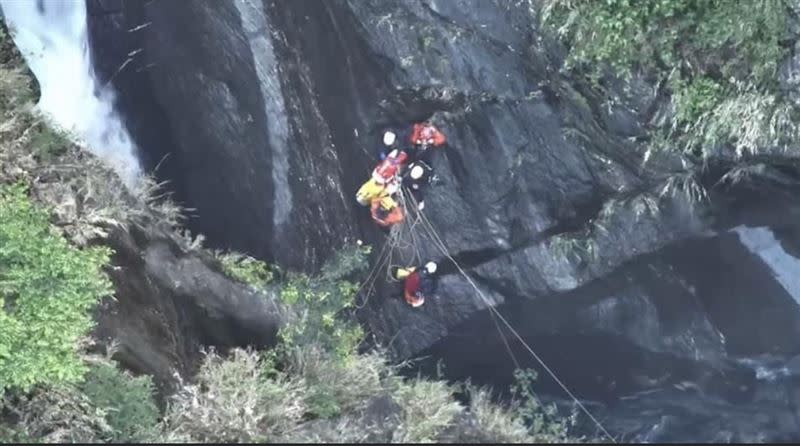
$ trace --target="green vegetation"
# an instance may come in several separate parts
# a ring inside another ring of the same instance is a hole
[[[569,46],[568,69],[586,73],[597,81],[609,66],[618,76],[629,77],[637,73],[654,76],[671,89],[675,112],[671,122],[657,130],[664,133],[655,139],[660,145],[702,155],[722,146],[733,146],[739,155],[774,146],[785,147],[798,141],[797,112],[783,97],[778,87],[777,70],[787,53],[784,43],[788,32],[789,7],[785,0],[755,0],[745,1],[711,0],[607,0],[601,1],[547,0],[542,15],[544,23],[554,29]]]
[[[555,406],[543,406],[534,393],[532,389],[537,376],[534,370],[527,369],[515,371],[515,383],[512,387],[513,400],[512,407],[527,427],[529,425],[530,433],[540,442],[561,442],[567,439],[568,424],[566,420],[558,418]]]
[[[134,378],[116,368],[114,364],[102,358],[94,358],[85,379],[79,383],[62,385],[43,385],[28,393],[7,394],[0,408],[9,415],[0,422],[0,439],[29,442],[33,440],[48,442],[141,442],[154,441],[158,428],[158,411],[152,398],[152,385],[149,377]]]
[[[221,263],[224,271],[231,277],[258,289],[264,288],[273,281],[274,276],[274,272],[266,263],[242,254],[232,252],[230,253],[217,253],[216,257]]]
[[[46,160],[50,157],[56,157],[65,154],[71,143],[67,134],[55,130],[41,122],[31,128],[30,144],[36,155]]]
[[[456,417],[463,411],[463,407],[452,399],[453,391],[448,385],[440,381],[417,380],[409,383],[400,383],[395,393],[397,401],[403,409],[401,415],[402,421],[396,434],[396,441],[403,443],[424,443],[436,442],[437,438],[449,427],[453,425]]]
[[[304,274],[289,274],[280,296],[284,303],[298,309],[294,317],[290,319],[281,333],[283,348],[288,349],[314,343],[345,358],[353,354],[363,337],[363,329],[348,316],[348,310],[352,310],[358,285],[346,279],[366,268],[369,248],[355,247],[343,250],[323,266],[321,276],[312,278]]]
[[[91,365],[85,379],[77,388],[87,397],[92,406],[101,410],[105,413],[105,421],[108,426],[108,433],[102,436],[104,441],[117,442],[154,442],[158,435],[157,427],[160,415],[153,399],[154,390],[151,378],[147,376],[133,377],[128,373],[119,370],[113,363],[105,362],[100,362]]]
[[[111,293],[111,285],[101,268],[108,262],[110,251],[101,247],[81,250],[71,247],[66,240],[51,229],[47,213],[33,206],[27,197],[23,186],[0,187],[0,308],[0,390],[11,388],[30,390],[35,384],[74,382],[80,378],[85,370],[84,363],[77,357],[78,341],[94,326],[90,312],[99,299]]]

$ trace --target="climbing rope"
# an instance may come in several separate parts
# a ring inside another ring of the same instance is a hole
[[[415,229],[420,222],[420,217],[418,213],[416,218],[411,225],[405,223],[393,226],[390,230],[389,236],[384,244],[377,258],[366,279],[363,280],[356,292],[357,294],[366,289],[365,296],[362,304],[356,304],[356,309],[361,309],[366,306],[374,290],[381,269],[386,267],[384,280],[387,282],[398,282],[392,273],[393,269],[400,266],[418,263],[422,257],[418,247],[417,236]],[[408,262],[401,260],[402,265],[397,264],[394,260],[396,251],[404,251],[414,248],[413,258]],[[401,193],[399,200],[399,204],[405,209],[409,209],[405,206],[406,200],[406,196]],[[408,238],[412,241],[408,243],[401,242]]]
[[[422,211],[418,212],[422,220],[423,225],[427,230],[433,241],[435,246],[441,250],[443,255],[451,261],[456,267],[460,273],[469,283],[481,298],[493,314],[499,319],[549,375],[565,392],[584,413],[586,414],[611,442],[616,443],[615,439],[579,400],[546,364],[508,321],[492,304],[457,261],[452,257],[443,241],[431,223],[427,218]]]
[[[507,338],[503,332],[493,312],[489,312],[490,315],[497,331],[516,369],[521,369],[520,364],[511,348]],[[423,216],[421,212],[418,208],[418,203],[414,197],[410,192],[406,195],[407,189],[403,187],[400,192],[404,194],[404,202],[411,202],[416,213],[416,219],[412,229],[417,223],[422,221]],[[421,257],[417,249],[417,256],[413,264],[417,264],[421,263]],[[414,242],[416,245],[416,232],[411,232],[414,236]]]
[[[389,244],[384,244],[376,262],[370,271],[366,279],[364,280],[356,291],[355,295],[362,291],[369,282],[369,288],[365,295],[364,302],[360,305],[356,304],[356,309],[362,309],[368,302],[371,295],[378,277],[378,272],[386,262],[388,260]]]
[[[396,250],[406,251],[410,248],[414,249],[411,262],[404,262],[404,265],[420,263],[421,259],[415,229],[420,222],[433,243],[454,266],[476,292],[488,309],[497,330],[516,368],[520,369],[520,365],[498,321],[502,322],[505,326],[536,361],[611,442],[616,443],[615,439],[546,364],[504,316],[500,313],[467,273],[450,253],[441,237],[423,211],[418,209],[416,199],[402,186],[399,192],[399,204],[406,211],[406,217],[403,223],[392,228],[388,238],[379,256],[379,260],[359,290],[369,281],[369,290],[364,303],[357,308],[363,308],[368,301],[378,276],[376,272],[387,265],[386,276],[387,282],[396,281],[391,271],[395,268],[394,259]],[[417,215],[411,226],[404,222],[408,220],[410,208]],[[404,244],[400,242],[405,239],[404,234],[406,229],[412,242]]]

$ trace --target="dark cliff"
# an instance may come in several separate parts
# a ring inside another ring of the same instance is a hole
[[[781,364],[800,353],[800,289],[779,270],[800,248],[796,223],[797,163],[785,153],[744,160],[719,155],[700,166],[673,154],[657,154],[645,162],[644,129],[670,112],[662,90],[644,80],[625,85],[610,85],[606,96],[558,71],[564,51],[539,28],[532,2],[468,0],[380,0],[182,2],[89,0],[91,42],[98,73],[117,88],[119,106],[151,169],[157,165],[184,205],[196,209],[191,225],[214,244],[241,250],[291,268],[313,270],[346,239],[360,238],[380,248],[384,238],[354,200],[355,189],[367,178],[383,128],[429,118],[447,133],[450,142],[433,163],[445,183],[432,189],[424,212],[450,252],[469,269],[484,292],[581,396],[603,402],[614,427],[642,440],[715,439],[716,431],[740,441],[797,438],[794,391],[778,399],[776,388],[792,389],[794,371],[772,382],[758,378],[752,358]],[[474,290],[450,268],[446,269],[439,298],[416,311],[400,302],[392,285],[380,285],[360,314],[375,336],[402,358],[426,352],[445,359],[453,376],[505,383],[513,367]],[[400,259],[442,257],[427,233],[419,229],[413,252],[399,252]],[[688,428],[694,410],[704,413],[701,434]],[[726,173],[747,172],[745,180],[731,185]],[[752,409],[773,414],[768,422],[750,416]]]

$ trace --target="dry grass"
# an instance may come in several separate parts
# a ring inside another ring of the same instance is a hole
[[[186,211],[169,199],[164,186],[148,176],[141,177],[134,189],[129,189],[114,171],[98,158],[77,144],[75,137],[55,129],[34,108],[34,98],[28,75],[20,69],[3,65],[0,69],[0,104],[2,111],[0,118],[0,183],[22,182],[30,185],[36,199],[54,210],[57,225],[80,247],[90,240],[106,236],[108,228],[136,224],[142,225],[155,223],[178,230]]]
[[[417,379],[409,382],[400,384],[393,396],[403,409],[400,423],[394,434],[392,442],[405,443],[430,443],[437,442],[440,435],[447,429],[453,426],[457,415],[462,414],[465,408],[453,399],[453,391],[446,383],[439,381],[430,381],[422,379]]]
[[[309,386],[306,398],[306,403],[312,413],[318,416],[328,417],[364,409],[370,398],[383,392],[387,384],[383,381],[391,372],[382,355],[376,352],[360,355],[352,355],[344,358],[334,357],[317,346],[312,345],[294,348],[289,354],[289,372],[294,376],[302,377]]]
[[[688,148],[699,148],[708,152],[731,142],[737,156],[755,155],[774,149],[785,150],[789,148],[796,148],[800,140],[800,127],[797,123],[796,112],[792,105],[772,94],[747,90],[741,86],[742,92],[723,101],[719,106],[704,114],[683,131],[690,135],[687,141]]]
[[[282,374],[269,378],[265,376],[266,366],[255,352],[235,350],[229,359],[224,359],[212,353],[208,355],[198,375],[196,384],[187,386],[174,397],[165,419],[165,440],[172,442],[256,442],[274,440],[295,427],[301,420],[306,410],[304,403],[305,384],[302,379],[288,377]]]
[[[528,429],[520,418],[508,410],[497,405],[492,401],[489,389],[474,389],[470,391],[470,413],[474,416],[479,429],[483,432],[485,436],[492,438],[498,443],[531,443],[532,439]]]
[[[6,410],[13,412],[19,417],[18,425],[23,435],[47,443],[87,443],[98,442],[102,437],[111,433],[113,429],[105,422],[105,412],[94,407],[86,396],[71,387],[55,388],[35,392],[32,396],[24,397],[18,402],[4,404]]]

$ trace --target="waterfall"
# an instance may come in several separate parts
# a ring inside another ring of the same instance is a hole
[[[800,269],[800,260],[786,252],[775,237],[773,232],[768,228],[762,227],[752,228],[741,226],[732,229],[737,233],[742,244],[747,247],[750,251],[761,258],[771,269],[775,277],[787,292],[800,304],[800,277],[798,273]]]
[[[70,133],[78,143],[85,146],[113,167],[129,187],[136,186],[141,171],[135,153],[135,147],[122,121],[113,108],[114,94],[110,86],[100,85],[95,76],[88,43],[86,8],[84,0],[0,0],[3,14],[13,39],[40,84],[41,94],[37,107],[54,125]]]
[[[235,0],[234,4],[239,11],[243,28],[249,40],[261,92],[265,106],[265,113],[272,157],[272,177],[274,186],[273,209],[273,223],[276,228],[288,222],[292,207],[292,195],[289,183],[289,123],[278,70],[278,64],[270,36],[266,30],[270,29],[267,16],[263,11],[264,6],[259,1],[245,0]]]

